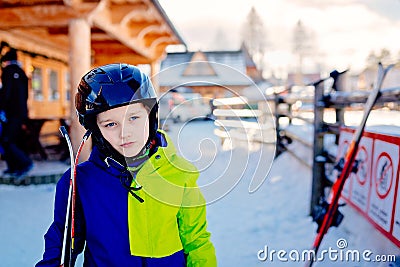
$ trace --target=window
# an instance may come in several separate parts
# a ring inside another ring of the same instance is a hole
[[[65,77],[64,81],[65,85],[64,84],[65,88],[65,99],[68,101],[70,101],[71,97],[71,93],[70,78],[69,71],[66,71],[65,73]]]
[[[58,72],[54,71],[56,70],[48,70],[49,84],[50,85],[49,90],[50,94],[49,95],[49,100],[51,101],[58,100],[59,98],[58,78]]]
[[[32,74],[32,84],[33,94],[34,100],[42,101],[43,99],[43,84],[42,69],[34,66],[33,69],[34,67]]]

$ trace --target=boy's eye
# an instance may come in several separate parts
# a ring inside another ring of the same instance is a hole
[[[116,123],[112,122],[110,123],[108,123],[103,126],[105,127],[112,127],[116,125]]]
[[[138,116],[134,116],[130,117],[131,122],[133,120],[135,120],[139,118],[139,116]]]

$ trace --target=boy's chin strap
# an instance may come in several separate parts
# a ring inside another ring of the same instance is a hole
[[[147,161],[150,150],[151,149],[145,147],[144,151],[138,155],[133,158],[126,159],[127,161],[127,165],[126,169],[128,170],[131,175],[132,179],[129,186],[125,187],[127,188],[129,193],[134,197],[141,203],[145,202],[144,201],[141,197],[136,194],[135,191],[139,191],[142,187],[139,183],[136,178],[136,175],[139,170],[145,163]]]
[[[144,201],[136,192],[143,188],[142,187],[135,178],[136,176],[137,171],[143,166],[146,161],[147,157],[147,155],[141,155],[139,161],[139,159],[135,161],[135,166],[131,167],[126,167],[123,165],[118,161],[111,157],[106,157],[105,160],[104,160],[108,167],[113,166],[121,169],[121,174],[119,177],[119,179],[123,187],[135,198],[141,203],[145,202]],[[127,175],[123,175],[124,171],[125,172],[129,173]]]

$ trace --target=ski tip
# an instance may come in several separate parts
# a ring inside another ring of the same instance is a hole
[[[84,135],[84,138],[85,140],[88,139],[91,134],[91,131],[89,130],[88,129]]]
[[[387,68],[388,71],[393,68],[396,64],[390,64]]]
[[[64,138],[67,134],[68,136],[68,133],[65,127],[66,126],[60,126],[59,131],[60,129],[60,131]]]
[[[382,63],[383,62],[378,62],[378,70],[379,70],[386,74],[388,71],[392,69],[395,65],[396,64],[391,63],[393,64],[390,64],[385,68]]]

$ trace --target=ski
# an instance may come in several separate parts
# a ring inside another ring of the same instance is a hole
[[[70,179],[68,195],[64,230],[62,248],[61,254],[60,267],[68,266],[68,267],[72,266],[72,257],[74,250],[75,227],[74,226],[75,218],[76,184],[76,167],[79,160],[79,156],[84,144],[89,137],[91,133],[90,131],[87,131],[83,137],[75,157],[73,152],[72,143],[68,132],[64,126],[60,126],[60,131],[62,135],[66,140],[68,146],[70,157]],[[67,262],[67,265],[64,263]]]
[[[354,134],[345,157],[343,168],[339,176],[332,186],[331,193],[331,200],[324,215],[322,222],[317,232],[312,248],[313,254],[305,266],[310,267],[313,265],[323,238],[332,224],[335,216],[337,216],[340,196],[346,181],[353,169],[354,162],[356,157],[360,141],[362,137],[368,117],[381,93],[380,91],[385,77],[387,73],[394,65],[389,65],[386,69],[379,62],[377,79],[375,85],[368,98],[364,108],[364,112],[362,120],[355,133]]]
[[[74,155],[71,141],[68,133],[65,127],[61,125],[60,130],[60,131],[62,135],[66,140],[68,146],[70,157],[70,164],[71,162],[70,169],[71,173],[70,178],[71,176],[69,187],[68,197],[67,204],[66,216],[64,229],[63,240],[61,255],[60,267],[64,267],[65,259],[67,255],[69,259],[69,249],[67,246],[68,241],[67,243],[69,229],[70,217],[71,203],[72,197],[73,179],[72,179],[75,167],[74,166]]]

